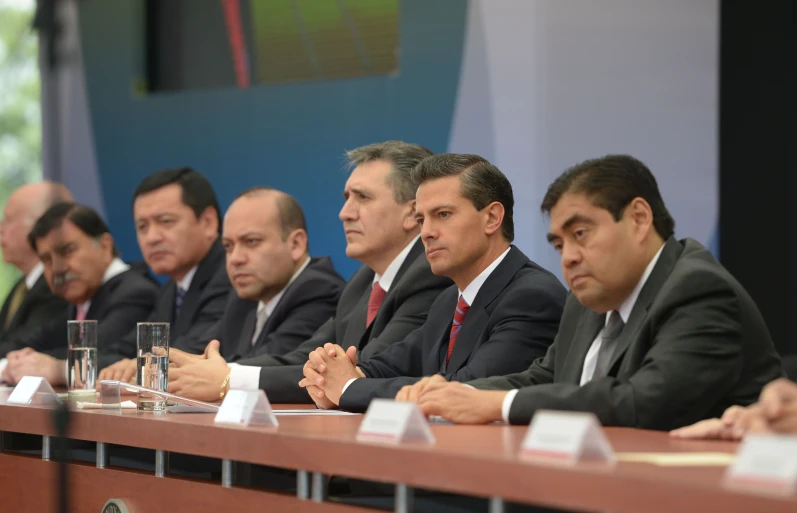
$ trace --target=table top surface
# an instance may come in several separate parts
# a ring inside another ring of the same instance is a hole
[[[214,413],[156,414],[126,410],[116,413],[100,410],[78,410],[71,416],[69,434],[72,438],[154,449],[397,483],[452,492],[578,509],[645,512],[675,511],[701,504],[730,511],[748,511],[752,508],[768,507],[767,511],[797,511],[797,497],[758,494],[726,487],[723,483],[724,466],[661,466],[639,462],[557,464],[520,457],[518,452],[528,427],[503,425],[465,426],[432,424],[431,428],[436,440],[435,444],[410,443],[394,444],[357,441],[356,434],[363,417],[359,415],[278,416],[279,427],[242,427],[214,424]],[[672,439],[666,433],[624,428],[605,428],[604,432],[616,453],[631,452],[735,452],[739,444],[720,441],[688,441]],[[54,436],[51,420],[51,407],[7,405],[8,390],[0,390],[0,430]],[[274,405],[274,410],[310,408],[306,405]]]

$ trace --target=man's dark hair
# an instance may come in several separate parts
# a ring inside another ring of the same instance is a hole
[[[268,187],[262,186],[257,186],[246,190],[238,195],[233,201],[243,197],[251,197],[267,193],[272,193],[276,194],[276,203],[281,225],[282,240],[285,241],[290,233],[298,229],[303,230],[307,232],[306,220],[302,208],[296,199],[292,196],[282,191]]]
[[[90,207],[70,202],[61,202],[52,206],[37,220],[28,236],[28,241],[33,250],[37,251],[37,240],[44,237],[54,230],[60,228],[63,224],[64,220],[68,220],[84,233],[91,238],[97,239],[106,233],[110,233],[106,224],[97,212]],[[118,252],[114,243],[113,250],[113,255],[118,257]]]
[[[360,147],[346,152],[346,156],[350,169],[364,163],[382,160],[392,164],[393,170],[387,175],[387,182],[393,191],[394,198],[397,203],[404,203],[414,199],[417,186],[410,177],[412,170],[425,158],[430,156],[434,153],[422,146],[401,141],[391,140]]]
[[[548,215],[565,193],[583,194],[589,197],[595,206],[609,211],[617,222],[621,219],[625,208],[637,197],[644,199],[651,206],[654,230],[665,240],[674,234],[675,221],[668,211],[661,196],[654,176],[644,163],[628,155],[609,155],[585,161],[567,170],[550,185],[541,205],[541,211]]]
[[[513,208],[514,202],[512,186],[507,178],[498,168],[479,155],[446,153],[431,156],[423,160],[412,172],[412,179],[419,186],[424,182],[450,176],[460,175],[460,193],[472,203],[476,209],[480,211],[493,202],[498,202],[502,204],[505,210],[501,228],[503,237],[510,243],[514,238]]]
[[[219,205],[214,190],[206,177],[189,167],[160,170],[144,178],[133,192],[133,204],[140,195],[148,193],[174,183],[180,185],[182,192],[181,199],[182,203],[191,208],[198,219],[208,207],[214,208],[217,216],[219,231],[221,231],[221,215]]]

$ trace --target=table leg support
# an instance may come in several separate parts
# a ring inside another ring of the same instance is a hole
[[[107,443],[97,442],[96,447],[96,467],[102,469],[106,468],[109,464],[109,449]]]
[[[52,458],[52,437],[48,436],[42,436],[42,459],[49,462]]]
[[[328,476],[326,474],[317,472],[312,472],[312,501],[317,503],[324,502],[327,497]]]
[[[489,504],[488,513],[505,513],[505,508],[504,501],[499,497],[490,497]]]
[[[167,475],[168,459],[168,452],[160,450],[156,450],[155,455],[155,477],[164,477]]]
[[[412,513],[414,510],[414,489],[404,484],[396,484],[394,509],[395,513]]]
[[[306,500],[310,498],[310,476],[308,472],[303,470],[297,470],[297,498],[301,500]]]

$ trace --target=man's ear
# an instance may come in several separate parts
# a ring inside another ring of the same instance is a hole
[[[294,262],[298,262],[308,251],[308,239],[307,232],[302,229],[296,229],[287,236],[286,243],[289,247],[292,259]]]
[[[504,206],[499,202],[493,202],[485,207],[482,211],[484,215],[485,225],[485,233],[488,235],[492,235],[501,229],[505,212]]]
[[[210,238],[214,239],[218,237],[219,229],[219,224],[218,213],[214,207],[207,207],[199,217],[200,224],[203,228],[203,232]]]
[[[403,211],[403,218],[402,225],[404,230],[408,232],[413,230],[417,228],[418,224],[414,217],[416,206],[415,200],[412,200],[405,203]]]

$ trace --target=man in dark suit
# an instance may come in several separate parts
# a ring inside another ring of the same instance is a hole
[[[284,355],[263,354],[228,365],[218,351],[218,342],[210,342],[207,359],[199,359],[177,353],[170,354],[174,368],[182,368],[186,384],[178,389],[170,381],[170,391],[198,399],[217,400],[225,388],[264,389],[272,402],[310,402],[307,393],[297,385],[302,376],[302,367],[310,351],[327,342],[358,349],[361,359],[366,359],[399,341],[424,322],[433,301],[451,282],[432,273],[418,238],[418,226],[413,217],[416,185],[410,180],[410,170],[431,152],[419,146],[395,140],[354,149],[347,154],[353,169],[344,189],[345,203],[339,215],[346,233],[347,244],[346,253],[364,264],[351,278],[344,289],[334,315],[296,349]]]
[[[429,379],[414,396],[425,413],[464,423],[484,423],[503,419],[515,424],[527,424],[538,409],[593,412],[604,425],[667,430],[719,415],[729,406],[752,404],[765,384],[781,375],[781,364],[759,310],[742,286],[697,241],[674,239],[674,223],[662,200],[655,179],[645,165],[630,156],[612,155],[582,163],[563,173],[549,188],[541,207],[550,217],[549,241],[561,255],[563,273],[572,292],[566,304],[559,334],[547,354],[522,373],[473,381],[466,386]]]
[[[402,387],[411,385],[425,376],[438,373],[448,380],[460,381],[517,372],[545,353],[555,337],[566,296],[565,290],[554,276],[531,261],[511,243],[514,237],[513,208],[514,202],[511,184],[498,168],[476,155],[440,154],[423,160],[411,174],[417,185],[415,218],[421,226],[421,236],[433,273],[451,278],[455,284],[442,293],[432,305],[426,323],[402,341],[355,367],[356,355],[352,350],[347,357],[342,347],[330,344],[311,353],[305,368],[303,386],[312,387],[311,396],[320,406],[327,408],[337,405],[349,411],[364,411],[374,397],[394,398]],[[325,395],[319,399],[317,389]]]
[[[29,235],[29,242],[44,265],[44,275],[52,291],[69,303],[62,313],[37,329],[32,329],[27,333],[23,349],[9,353],[8,364],[3,372],[3,378],[12,384],[27,374],[45,377],[53,386],[65,384],[64,372],[68,341],[65,326],[67,320],[98,320],[98,354],[102,354],[107,343],[122,337],[134,327],[139,320],[146,317],[153,307],[158,288],[143,270],[132,268],[119,259],[113,239],[104,222],[96,212],[88,207],[71,203],[59,203],[48,210],[35,224]]]
[[[286,193],[265,187],[255,187],[239,195],[230,206],[225,215],[222,242],[227,255],[226,263],[227,273],[237,294],[230,296],[222,318],[206,335],[206,340],[220,340],[221,354],[230,362],[263,354],[280,355],[290,352],[312,335],[333,314],[345,282],[337,273],[328,257],[309,257],[309,244],[304,214],[296,199]],[[177,381],[180,376],[178,371],[170,377]]]
[[[21,271],[22,277],[16,282],[6,298],[0,311],[0,359],[10,351],[20,347],[22,343],[20,339],[31,329],[38,327],[63,311],[66,306],[66,302],[52,293],[43,276],[43,266],[28,242],[27,236],[36,220],[53,204],[72,199],[68,190],[61,184],[49,182],[38,182],[20,187],[11,194],[6,204],[0,226],[0,243],[4,261],[14,266]]]
[[[230,288],[224,265],[224,251],[219,240],[220,212],[216,196],[210,183],[203,175],[189,168],[159,170],[145,178],[136,188],[133,195],[133,211],[138,243],[146,262],[154,273],[169,276],[168,280],[161,289],[155,307],[147,318],[139,321],[170,323],[170,347],[193,353],[202,353],[208,340],[207,333],[221,318]],[[100,379],[117,379],[128,381],[135,376],[136,368],[135,353],[137,345],[136,330],[131,330],[100,357]]]

